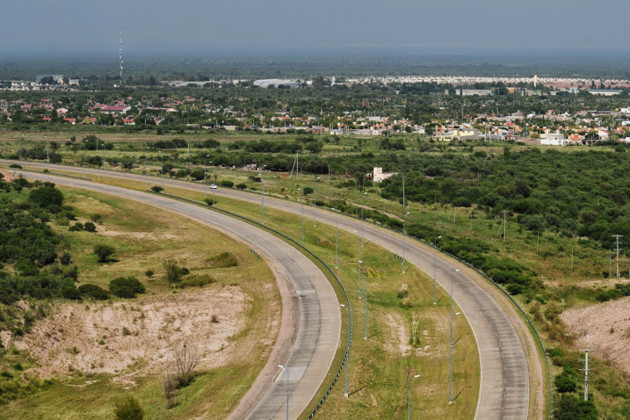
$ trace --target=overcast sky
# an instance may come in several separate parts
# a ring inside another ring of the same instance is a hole
[[[624,0],[324,0],[315,1],[291,0],[107,0],[5,0],[0,8],[0,55],[49,53],[54,55],[117,54],[118,30],[123,30],[125,48],[128,52],[157,54],[192,53],[204,54],[231,51],[297,51],[301,49],[356,48],[414,48],[539,49],[630,49],[630,1]]]

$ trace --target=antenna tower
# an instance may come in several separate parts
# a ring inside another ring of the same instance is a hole
[[[119,87],[122,87],[123,83],[123,47],[122,30],[119,30],[119,66],[120,70],[119,77]]]

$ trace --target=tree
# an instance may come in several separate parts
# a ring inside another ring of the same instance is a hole
[[[555,420],[598,420],[598,412],[592,400],[585,401],[571,394],[561,395],[558,401],[554,415]]]
[[[62,192],[58,190],[54,187],[54,184],[47,183],[42,186],[31,191],[29,195],[29,200],[40,207],[47,207],[51,205],[62,206],[64,198]]]
[[[94,254],[98,256],[98,262],[102,263],[106,263],[110,261],[110,257],[114,254],[115,250],[115,248],[109,245],[98,244],[100,245],[95,245],[93,250]]]
[[[137,400],[133,396],[128,396],[123,399],[117,402],[115,406],[114,414],[116,419],[121,420],[142,420],[144,417],[144,411]]]
[[[166,276],[167,280],[170,285],[174,285],[181,282],[182,271],[174,260],[165,260],[163,263],[163,267],[166,272]]]
[[[146,290],[144,285],[138,280],[135,277],[131,276],[125,278],[121,277],[111,280],[109,286],[109,292],[118,297],[125,298],[135,298],[137,294],[145,293]]]

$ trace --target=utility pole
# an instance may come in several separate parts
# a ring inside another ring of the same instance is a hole
[[[23,141],[24,137],[22,134],[20,141],[19,159],[21,162],[23,159],[22,147],[22,143]]]
[[[503,215],[503,219],[504,229],[503,239],[505,242],[506,236],[506,219],[507,213],[510,211],[506,210],[504,210],[502,211]]]
[[[589,352],[592,351],[596,351],[592,349],[583,349],[581,350],[585,352],[585,359],[580,359],[580,361],[584,361],[585,363],[585,368],[583,369],[578,369],[585,372],[585,376],[584,395],[584,401],[588,401],[588,377],[589,369],[588,365],[589,357]]]
[[[620,249],[619,246],[620,244],[619,239],[624,236],[622,235],[613,235],[613,236],[616,240],[616,275],[618,279],[620,277],[619,266],[619,253]]]
[[[441,235],[434,239],[434,263],[433,267],[434,269],[433,273],[434,287],[434,298],[433,303],[435,306],[436,302],[436,281],[437,261],[437,241],[443,237]]]

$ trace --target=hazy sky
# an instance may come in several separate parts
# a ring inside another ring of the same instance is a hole
[[[454,48],[501,49],[512,48],[627,49],[630,32],[630,0],[508,0],[324,0],[314,1],[292,0],[107,0],[4,0],[0,10],[0,55],[47,53],[69,55],[90,53],[117,54],[118,28],[122,29],[127,52],[159,54],[270,50],[280,52],[284,50],[343,48]]]

